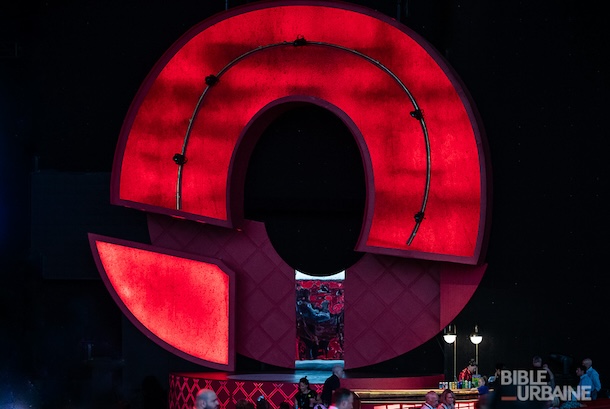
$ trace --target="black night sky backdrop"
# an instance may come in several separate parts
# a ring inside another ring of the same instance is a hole
[[[161,389],[167,388],[167,372],[200,369],[160,349],[123,319],[102,283],[91,258],[85,233],[92,232],[148,243],[146,219],[140,212],[109,206],[109,174],[122,121],[142,81],[159,58],[190,27],[216,13],[246,2],[177,0],[125,1],[23,1],[0,4],[0,329],[0,408],[25,397],[40,407],[66,407],[102,394],[111,406],[118,398],[136,408],[146,404],[146,385],[158,381]],[[449,62],[470,92],[481,115],[489,143],[493,183],[492,228],[486,261],[489,265],[480,287],[455,322],[459,331],[458,368],[462,368],[475,351],[466,337],[477,323],[485,337],[480,347],[480,372],[490,375],[497,361],[512,367],[529,366],[532,355],[541,355],[565,382],[572,382],[573,364],[563,378],[563,367],[556,356],[563,355],[577,362],[590,355],[606,387],[610,381],[610,358],[604,338],[608,319],[608,181],[607,160],[609,71],[607,17],[603,2],[533,1],[370,1],[353,1],[396,18],[429,41]],[[436,373],[444,371],[442,338],[436,338],[409,354],[364,370],[391,374]],[[335,232],[353,229],[353,217],[362,211],[358,199],[338,209],[346,218],[338,222],[331,212],[321,213],[322,222],[310,229],[306,242],[321,234],[331,238],[324,244],[340,255],[337,264],[356,256],[344,249],[354,237],[333,238]],[[92,343],[92,354],[120,368],[119,378],[110,380],[83,364]],[[328,190],[329,201],[362,196],[358,180],[352,185]],[[332,185],[351,179],[333,172],[330,158],[321,158],[326,166],[320,175]],[[248,212],[262,218],[269,198],[252,195]],[[238,370],[274,370],[238,356]],[[301,183],[285,187],[286,196],[300,203],[309,196],[298,193]],[[352,152],[342,158],[343,166],[359,171]],[[298,212],[285,211],[287,219],[300,220]],[[283,220],[275,220],[276,233],[281,237]],[[321,263],[291,255],[297,263]],[[306,204],[310,210],[319,205],[314,199]]]

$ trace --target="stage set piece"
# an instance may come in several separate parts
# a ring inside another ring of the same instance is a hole
[[[476,108],[460,79],[436,49],[409,28],[374,10],[348,3],[309,1],[255,2],[217,14],[188,30],[156,63],[136,94],[120,133],[111,178],[111,203],[146,212],[151,242],[144,244],[90,233],[91,249],[103,281],[126,317],[155,343],[181,357],[202,366],[202,374],[171,374],[171,409],[187,409],[199,387],[212,387],[221,399],[221,409],[232,409],[237,399],[253,400],[262,394],[277,406],[281,401],[292,402],[298,384],[296,362],[311,360],[340,360],[349,372],[406,354],[439,334],[459,313],[474,294],[486,269],[485,257],[489,233],[491,188],[487,144]],[[344,271],[341,279],[295,279],[295,270],[275,251],[263,223],[244,217],[244,188],[250,157],[264,131],[285,113],[314,106],[334,114],[350,132],[361,156],[366,194],[361,232],[354,250],[364,255]],[[363,409],[393,409],[421,405],[423,391],[437,388],[444,375],[379,379],[372,374],[345,378],[345,385],[353,388]],[[235,374],[236,354],[291,371],[291,375]],[[460,391],[458,408],[472,406],[472,395]]]

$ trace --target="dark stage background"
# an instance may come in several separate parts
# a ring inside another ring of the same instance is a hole
[[[246,2],[200,1],[25,1],[0,4],[0,317],[0,409],[24,399],[39,407],[92,407],[91,401],[110,407],[151,407],[150,398],[162,407],[170,371],[203,370],[160,349],[124,319],[99,278],[87,243],[87,231],[142,242],[149,242],[145,214],[109,205],[109,174],[122,121],[142,81],[158,59],[189,28],[213,14]],[[576,362],[590,355],[606,387],[610,379],[610,358],[603,338],[608,320],[607,232],[608,226],[607,116],[609,83],[607,19],[601,3],[556,1],[511,2],[370,0],[352,2],[374,8],[401,21],[434,45],[448,60],[470,91],[483,119],[489,143],[493,174],[492,228],[487,258],[488,270],[474,296],[455,321],[458,329],[458,371],[475,353],[467,337],[477,323],[485,337],[480,347],[480,372],[490,374],[498,360],[510,367],[528,367],[534,354],[541,355],[564,382],[572,382],[573,366],[559,360],[562,355]],[[451,351],[438,336],[410,353],[363,370],[375,374],[441,374],[451,362]],[[324,226],[334,229],[334,215],[325,213],[304,239],[309,242],[322,236],[340,259],[321,251],[320,260],[299,260],[299,254],[286,254],[293,262],[314,265],[346,262],[356,257],[335,234],[324,233]],[[300,197],[303,185],[285,187],[286,195],[316,208],[316,197]],[[278,370],[238,356],[237,370]],[[362,210],[357,203],[341,210],[350,217]],[[260,216],[266,202],[255,202],[250,211]],[[330,189],[319,194],[327,198],[345,191]],[[350,152],[343,166],[355,166]],[[327,167],[316,177],[331,177]],[[332,183],[351,183],[348,179],[332,179]]]

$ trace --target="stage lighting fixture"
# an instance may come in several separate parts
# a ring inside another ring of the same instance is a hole
[[[443,338],[445,342],[449,344],[453,344],[453,380],[457,380],[456,374],[457,360],[457,330],[455,324],[449,324],[444,330]]]
[[[479,364],[479,345],[482,341],[483,338],[479,331],[478,326],[479,325],[475,325],[474,327],[474,331],[470,336],[470,340],[475,346],[475,358],[477,365]],[[477,368],[477,373],[478,371],[478,367]]]

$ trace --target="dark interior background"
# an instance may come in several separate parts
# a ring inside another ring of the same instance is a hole
[[[38,407],[91,407],[90,402],[109,407],[162,407],[169,371],[203,370],[160,349],[124,319],[99,279],[85,235],[90,232],[148,243],[145,214],[109,205],[109,174],[122,121],[142,81],[157,60],[187,29],[217,12],[246,3],[242,1],[80,1],[21,1],[0,4],[0,333],[0,407],[24,400]],[[480,346],[480,372],[490,375],[497,361],[512,367],[529,366],[532,355],[540,355],[549,363],[561,381],[573,382],[573,366],[589,355],[606,386],[610,376],[610,359],[604,339],[608,317],[607,229],[608,225],[607,117],[608,113],[608,39],[603,2],[583,4],[565,1],[510,2],[371,0],[352,2],[380,10],[418,32],[442,53],[464,82],[481,113],[490,148],[493,183],[492,227],[487,258],[488,270],[474,296],[455,321],[458,331],[458,371],[475,353],[467,337],[477,323],[485,339]],[[440,336],[405,355],[362,371],[395,374],[444,372],[452,356]],[[339,230],[349,228],[361,204],[355,199],[354,205],[336,209],[347,218]],[[238,356],[238,371],[276,369]],[[342,195],[359,196],[357,181],[350,187],[328,191],[330,202]],[[286,211],[286,218],[308,218],[319,203],[312,202],[299,214]],[[249,212],[264,214],[264,198],[253,198]],[[342,242],[329,240],[326,245],[353,258]],[[338,217],[327,211],[320,216],[332,229]],[[279,220],[276,234],[291,233]],[[344,164],[355,167],[352,154],[345,155]],[[321,234],[319,228],[312,228],[307,240]],[[321,175],[330,184],[343,180]],[[292,188],[295,202],[304,203]],[[319,264],[318,259],[294,261]]]

